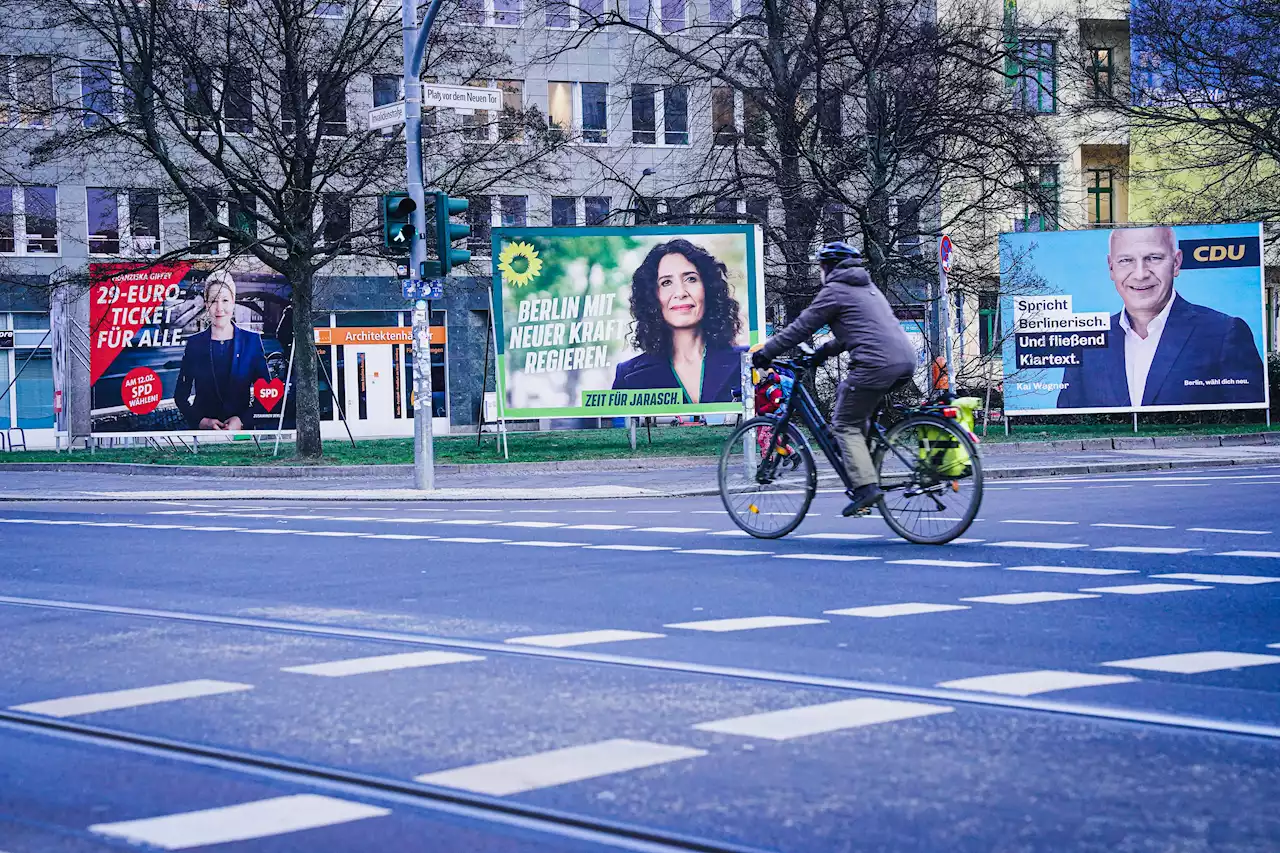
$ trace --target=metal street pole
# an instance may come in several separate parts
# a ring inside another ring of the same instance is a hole
[[[408,194],[416,206],[412,214],[415,233],[410,252],[410,279],[419,279],[422,264],[426,259],[426,218],[422,155],[421,105],[422,91],[419,75],[428,36],[440,5],[440,0],[432,0],[420,28],[416,19],[417,3],[412,0],[402,0],[403,79],[404,83],[407,178]],[[425,490],[434,489],[431,362],[429,310],[426,301],[419,298],[413,311],[414,465],[415,488]]]

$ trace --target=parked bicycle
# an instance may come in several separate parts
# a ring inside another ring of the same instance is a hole
[[[817,491],[819,479],[807,432],[824,454],[847,491],[851,487],[837,442],[801,379],[819,364],[811,348],[802,347],[802,354],[794,359],[775,359],[774,371],[793,380],[791,389],[774,412],[743,421],[727,442],[719,460],[719,486],[724,505],[738,527],[757,538],[774,539],[790,533],[802,522]],[[975,438],[958,421],[961,412],[947,396],[914,408],[896,407],[901,417],[886,429],[879,421],[885,409],[883,405],[873,414],[867,440],[884,495],[876,507],[894,533],[916,544],[944,544],[961,535],[971,524],[980,508],[983,486],[982,465]]]

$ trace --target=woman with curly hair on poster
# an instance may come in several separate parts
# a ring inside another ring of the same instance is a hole
[[[735,346],[741,324],[739,305],[730,292],[726,266],[701,247],[681,238],[654,246],[633,275],[631,297],[633,324],[632,341],[643,353],[617,366],[613,389],[680,389],[689,404],[730,402],[741,395],[740,354],[744,348]]]

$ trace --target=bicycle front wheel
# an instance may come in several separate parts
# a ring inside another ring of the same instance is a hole
[[[880,485],[885,494],[879,504],[881,514],[891,529],[906,540],[918,544],[944,544],[960,536],[971,524],[979,511],[983,488],[982,466],[976,447],[962,429],[948,419],[927,415],[914,415],[893,426],[886,434],[884,444],[877,449],[874,460],[880,476]]]
[[[724,506],[737,526],[754,537],[768,539],[780,538],[795,529],[805,516],[817,489],[816,467],[806,440],[790,423],[774,442],[779,421],[768,417],[757,417],[744,422],[731,436],[721,453],[718,475],[720,491]]]

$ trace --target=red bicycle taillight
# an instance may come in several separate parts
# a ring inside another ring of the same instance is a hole
[[[957,418],[959,413],[957,408],[953,407],[947,407],[942,410],[943,416],[947,418]]]

